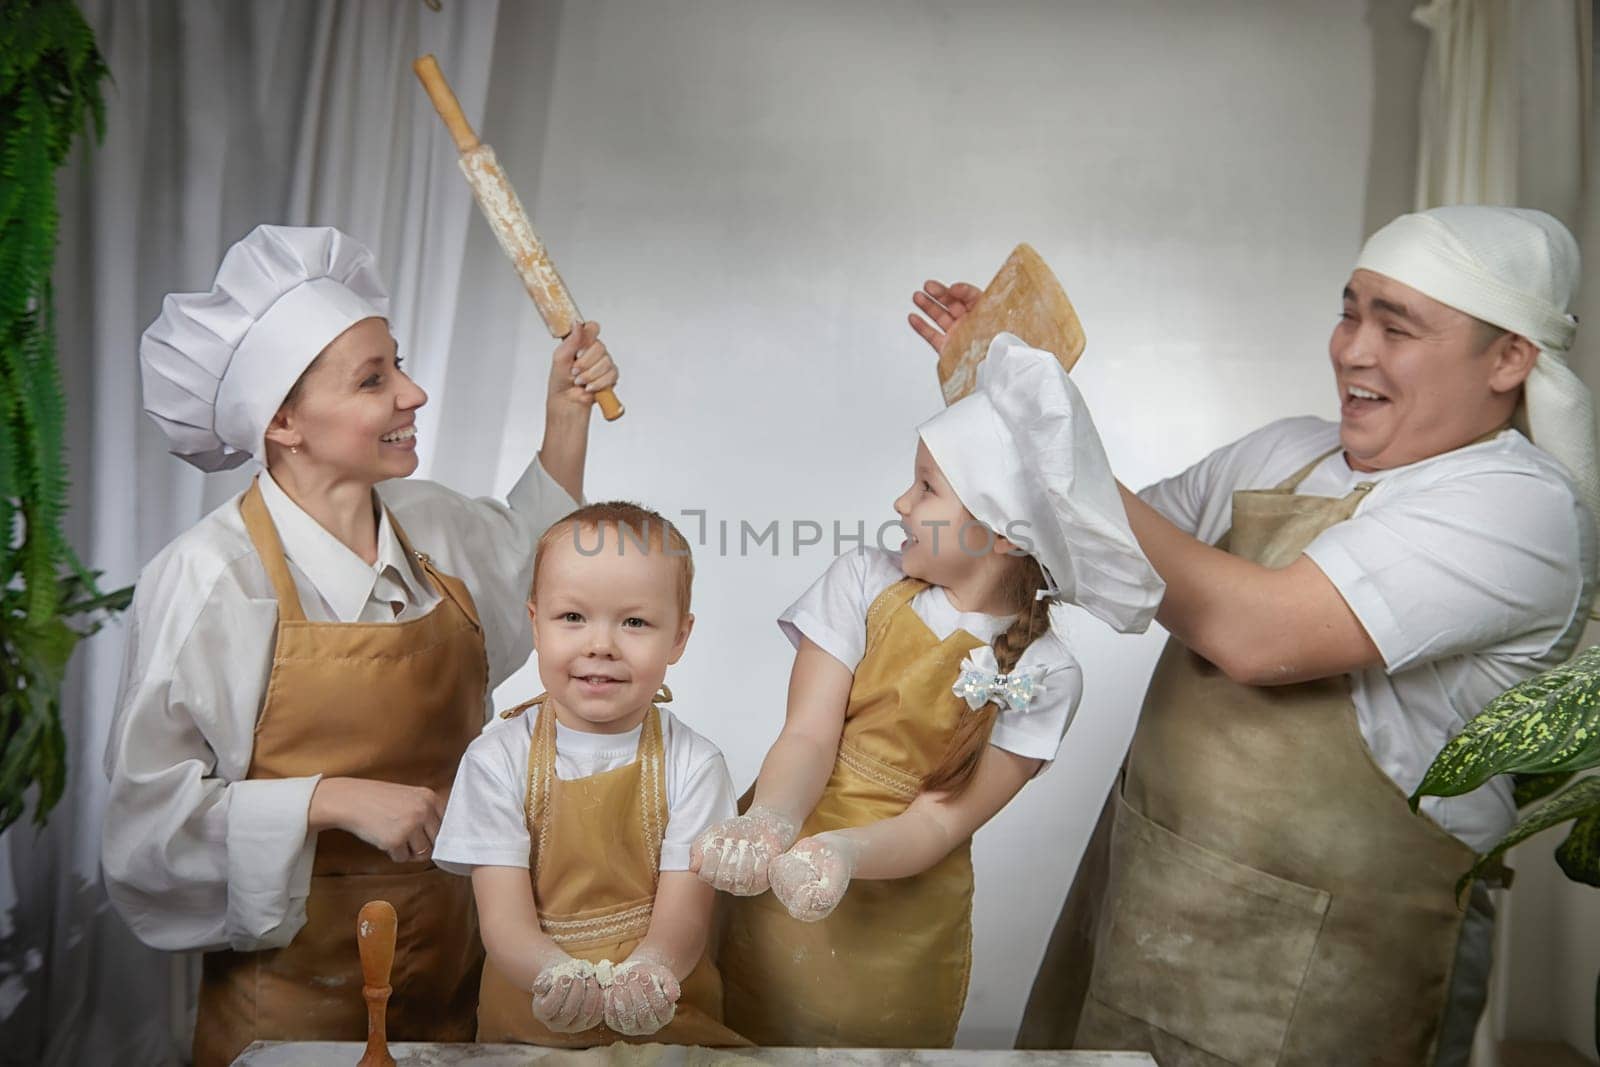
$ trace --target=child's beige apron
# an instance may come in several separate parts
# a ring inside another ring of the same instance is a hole
[[[530,875],[542,930],[575,959],[623,963],[648,932],[657,887],[661,845],[668,818],[659,710],[652,704],[641,729],[637,758],[624,766],[569,782],[556,777],[555,716],[541,696],[502,715],[511,718],[538,704],[530,752],[524,810],[531,840]],[[636,1038],[618,1034],[602,1026],[576,1033],[554,1033],[532,1015],[532,992],[516,987],[490,964],[484,967],[478,1018],[479,1042],[521,1042],[553,1047],[585,1048],[617,1042],[720,1046],[750,1044],[722,1024],[722,985],[716,968],[707,956],[683,981],[673,1020],[662,1030]]]
[[[396,623],[319,623],[306,620],[278,535],[256,484],[241,499],[243,522],[277,594],[278,620],[273,662],[247,777],[254,780],[309,776],[368,778],[445,790],[452,785],[458,762],[483,723],[488,671],[482,631],[468,589],[413,549],[391,514],[390,522],[407,554],[418,559],[441,599],[429,614]],[[469,882],[435,868],[428,860],[399,863],[347,832],[327,830],[318,835],[305,924],[285,948],[248,952],[224,951],[205,954],[194,1047],[196,1067],[228,1064],[253,1040],[365,1040],[366,1008],[356,935],[357,913],[366,901],[382,897],[395,906],[399,921],[387,1030],[394,1041],[470,1041],[482,954]]]
[[[1275,688],[1239,685],[1173,639],[1169,641],[1153,676],[1109,823],[1109,855],[1086,857],[1036,983],[1019,1044],[1151,1050],[1162,1065],[1423,1064],[1432,1060],[1463,920],[1453,890],[1475,857],[1466,845],[1408,807],[1405,796],[1374,760],[1360,733],[1346,675]],[[1365,482],[1344,498],[1298,496],[1292,491],[1326,456],[1320,457],[1273,490],[1235,492],[1231,531],[1218,546],[1272,568],[1287,566],[1323,530],[1350,517],[1372,486]]]
[[[836,911],[818,923],[795,921],[770,892],[756,897],[730,897],[722,956],[728,1023],[759,1045],[858,1047],[947,1047],[952,1046],[966,995],[971,958],[972,866],[968,841],[927,872],[900,880],[853,880]],[[924,778],[941,763],[968,707],[951,690],[965,656],[984,642],[960,629],[941,642],[911,608],[911,599],[925,584],[906,578],[882,592],[867,611],[867,647],[854,675],[837,761],[818,805],[801,830],[802,836],[875,822],[901,814],[918,794]]]

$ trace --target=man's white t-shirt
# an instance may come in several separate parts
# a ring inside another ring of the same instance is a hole
[[[525,819],[528,761],[537,709],[496,721],[469,745],[458,771],[432,857],[437,866],[456,874],[469,874],[473,866],[527,866],[530,856],[530,837]],[[660,871],[687,871],[692,841],[713,824],[737,814],[733,784],[721,751],[663,707],[660,711],[668,817],[661,850]],[[567,782],[626,766],[635,761],[643,724],[623,734],[585,733],[556,724],[556,776]]]
[[[1382,654],[1385,664],[1349,675],[1360,730],[1377,763],[1409,796],[1438,751],[1496,696],[1515,683],[1568,659],[1582,633],[1593,592],[1596,530],[1564,467],[1515,431],[1407,466],[1378,472],[1355,472],[1344,459],[1336,423],[1306,416],[1275,422],[1215,452],[1183,473],[1146,488],[1138,495],[1181,528],[1212,544],[1231,526],[1231,494],[1238,489],[1271,489],[1322,454],[1333,450],[1294,491],[1301,495],[1343,497],[1364,481],[1376,484],[1351,518],[1322,532],[1305,551],[1339,591]],[[1516,817],[1509,777],[1503,775],[1464,797],[1424,799],[1421,810],[1477,851],[1486,850],[1512,826]]]

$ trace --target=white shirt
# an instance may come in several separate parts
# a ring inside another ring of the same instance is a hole
[[[532,734],[537,708],[513,718],[495,722],[469,746],[458,772],[433,853],[438,867],[464,876],[477,866],[528,867],[531,842],[524,811]],[[688,871],[691,844],[708,826],[737,814],[734,787],[721,751],[663,707],[660,714],[668,821],[662,839],[659,870]],[[556,775],[564,781],[576,780],[632,764],[635,760],[643,725],[623,734],[586,733],[556,723]]]
[[[136,585],[117,707],[105,755],[110,791],[101,845],[108,896],[140,939],[161,950],[254,949],[286,945],[303,925],[315,843],[306,831],[310,796],[320,777],[246,781],[256,726],[271,669],[278,611],[273,587],[246,531],[236,497],[171,542],[144,568]],[[537,537],[577,504],[534,461],[502,502],[467,498],[430,481],[394,479],[377,490],[416,548],[468,586],[484,628],[491,690],[525,661],[532,647],[525,606]],[[266,476],[260,483],[309,621],[391,621],[413,617],[436,605],[438,598],[401,550],[387,519],[380,521],[378,564],[369,566],[305,514]]]
[[[826,572],[778,618],[780,628],[798,649],[802,635],[854,672],[866,650],[866,613],[879,594],[905,577],[899,553],[864,547],[837,557]],[[1043,688],[1026,711],[999,710],[989,743],[1025,758],[1053,761],[1082,695],[1082,673],[1078,663],[1058,633],[1049,630],[1025,649],[1014,670],[1044,669]],[[975,612],[961,612],[952,604],[943,588],[932,584],[912,597],[911,608],[941,642],[960,629],[986,643],[991,643],[1014,622],[1015,616],[996,616]],[[953,669],[949,683],[954,686],[959,672]]]
[[[1382,655],[1384,664],[1349,675],[1360,730],[1376,762],[1408,796],[1442,746],[1506,687],[1568,659],[1581,635],[1594,591],[1589,582],[1596,551],[1596,529],[1563,467],[1513,429],[1477,444],[1396,469],[1374,472],[1353,471],[1340,451],[1321,462],[1295,492],[1341,498],[1363,482],[1376,483],[1352,517],[1322,532],[1304,552],[1334,584]],[[1230,527],[1232,491],[1273,488],[1319,455],[1339,446],[1338,424],[1304,416],[1275,422],[1213,453],[1189,470],[1144,489],[1139,496],[1195,537],[1214,544]],[[1477,851],[1485,851],[1516,822],[1510,779],[1503,775],[1462,798],[1424,798],[1421,810]]]

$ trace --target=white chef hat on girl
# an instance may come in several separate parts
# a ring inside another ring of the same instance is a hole
[[[1362,250],[1355,267],[1385,275],[1433,299],[1497,327],[1527,337],[1541,352],[1523,390],[1530,440],[1559,460],[1570,472],[1588,509],[1600,519],[1600,469],[1596,460],[1596,431],[1591,392],[1565,362],[1576,335],[1577,319],[1568,312],[1582,278],[1578,244],[1564,225],[1544,211],[1463,204],[1400,216],[1371,236]]]
[[[264,433],[292,386],[320,352],[350,326],[368,317],[387,318],[389,298],[369,249],[335,228],[260,225],[227,250],[210,292],[168,294],[160,315],[142,335],[140,350],[145,410],[169,438],[172,453],[205,471],[226,470],[262,454]]]
[[[1143,631],[1152,619],[1166,587],[1143,554],[1129,526],[1123,504],[1101,442],[1083,398],[1052,354],[1029,347],[1012,334],[1002,333],[995,338],[978,370],[975,390],[920,426],[918,433],[968,512],[994,532],[1027,547],[1048,573],[1050,598],[1076,603],[1121,632]]]

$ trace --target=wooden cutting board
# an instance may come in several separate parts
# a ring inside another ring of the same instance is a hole
[[[1069,372],[1083,352],[1085,339],[1080,321],[1059,281],[1031,245],[1019,244],[994,276],[973,310],[958,321],[948,335],[938,362],[938,373],[947,405],[970,393],[976,382],[977,369],[996,334],[1009,331],[1032,347],[1052,353]]]

